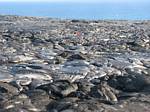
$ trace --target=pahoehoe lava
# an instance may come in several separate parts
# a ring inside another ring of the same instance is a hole
[[[43,18],[0,15],[0,112],[136,112],[149,112],[150,108],[150,20],[141,21],[109,20],[99,20],[95,21],[81,20],[66,20],[47,18]]]

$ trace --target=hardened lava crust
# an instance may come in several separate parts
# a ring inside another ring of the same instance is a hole
[[[119,20],[78,20],[31,17],[14,16],[0,15],[0,112],[149,112],[150,110],[150,21],[148,20],[139,21]]]

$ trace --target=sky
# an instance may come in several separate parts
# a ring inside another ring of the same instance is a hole
[[[95,2],[149,2],[149,0],[0,0],[0,2],[84,2],[82,3],[87,2],[92,2],[90,3]]]

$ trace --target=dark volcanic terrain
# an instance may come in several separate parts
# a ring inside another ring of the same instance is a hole
[[[121,21],[101,20],[97,21],[75,20],[65,20],[46,18],[25,17],[15,16],[0,16],[0,112],[150,112],[150,21]]]

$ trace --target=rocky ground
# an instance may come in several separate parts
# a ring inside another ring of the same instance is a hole
[[[12,16],[0,16],[0,112],[150,112],[150,21],[108,21],[103,20],[97,21],[73,20],[65,20],[45,18],[24,17]]]

